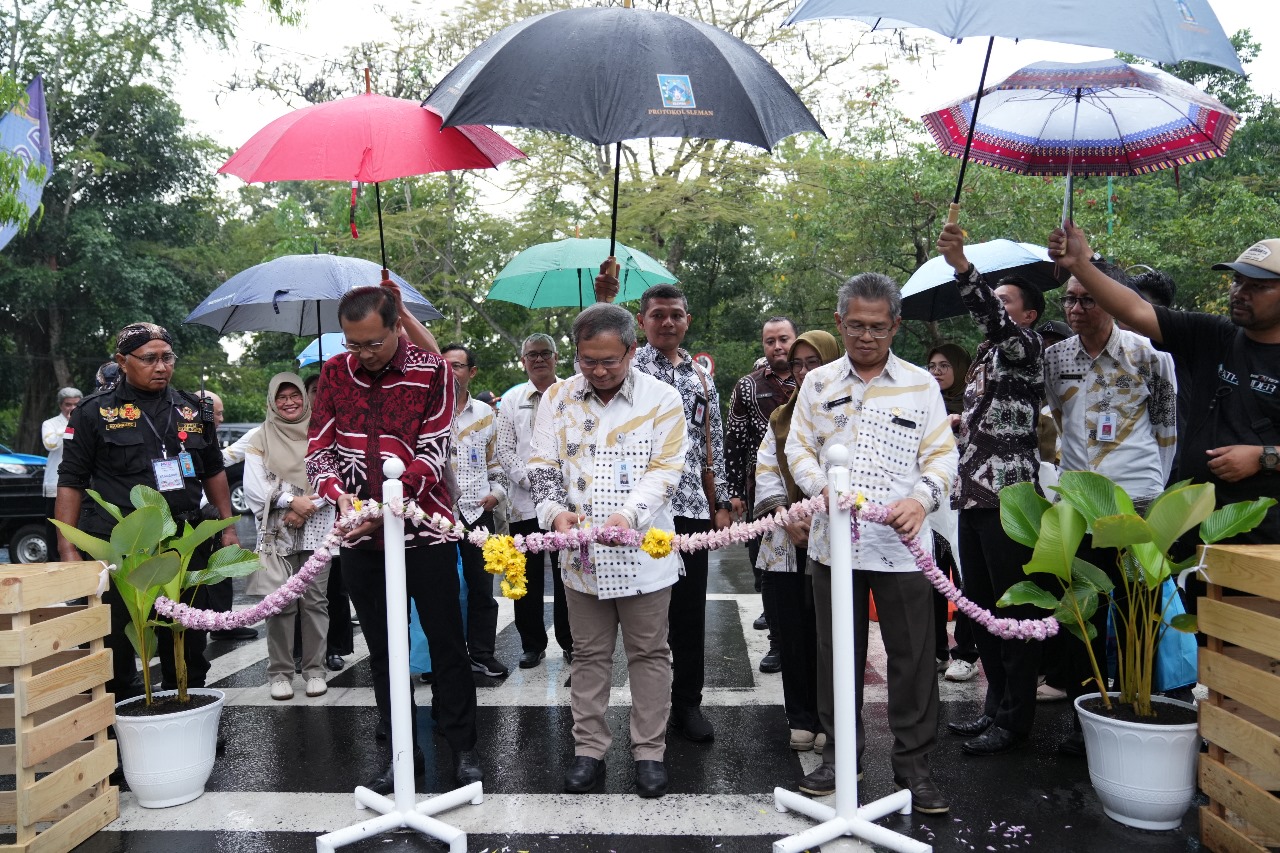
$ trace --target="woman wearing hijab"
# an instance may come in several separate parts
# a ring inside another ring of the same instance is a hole
[[[789,724],[791,749],[822,751],[827,736],[820,731],[817,703],[817,676],[816,627],[811,580],[805,571],[809,523],[808,518],[767,534],[762,541],[757,562],[762,574],[762,594],[771,617],[769,626],[782,660],[784,708]],[[757,456],[755,516],[777,512],[805,498],[792,478],[784,452],[797,396],[807,372],[842,356],[843,348],[832,335],[824,331],[811,331],[799,336],[792,344],[789,357],[790,370],[797,383],[790,400],[777,408],[772,414]]]
[[[955,632],[956,646],[948,651],[948,635],[946,630],[948,603],[941,593],[934,591],[936,655],[939,670],[947,680],[957,682],[969,681],[977,675],[978,651],[973,636],[973,628],[969,618],[957,611],[955,615]],[[939,385],[953,430],[958,430],[964,406],[963,402],[966,379],[971,363],[970,355],[958,345],[947,343],[936,347],[928,353],[927,368]],[[959,586],[961,575],[957,560],[957,512],[949,506],[942,506],[928,517],[934,534],[934,557],[939,569]]]
[[[306,479],[305,454],[311,409],[300,377],[292,373],[279,373],[269,383],[266,420],[249,446],[245,461],[244,482],[246,501],[255,516],[258,530],[258,553],[263,566],[249,579],[248,594],[268,595],[298,571],[333,525],[334,509],[318,497]],[[268,678],[272,699],[287,700],[294,696],[294,619],[301,621],[302,650],[301,662],[308,697],[327,693],[325,659],[328,616],[326,592],[329,569],[325,568],[300,598],[267,620],[268,646]]]

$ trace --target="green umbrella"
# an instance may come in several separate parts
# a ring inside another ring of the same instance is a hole
[[[610,253],[610,241],[606,239],[573,238],[533,246],[521,252],[506,265],[496,278],[486,298],[511,302],[531,308],[585,306],[595,302],[594,281],[601,263]],[[661,283],[675,283],[679,280],[659,262],[642,252],[617,243],[615,256],[620,267],[618,303],[636,300],[650,286]]]

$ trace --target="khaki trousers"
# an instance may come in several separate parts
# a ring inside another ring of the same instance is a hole
[[[608,750],[613,739],[605,719],[612,681],[612,666],[617,633],[621,625],[632,699],[630,726],[633,760],[664,760],[667,722],[669,717],[672,674],[668,641],[668,615],[671,587],[656,592],[605,600],[567,588],[565,593],[573,644],[571,698],[575,755],[601,759]]]
[[[302,597],[291,603],[278,614],[267,619],[268,682],[280,679],[291,680],[294,673],[294,653],[295,617],[301,620],[302,650],[302,676],[308,680],[314,677],[326,678],[325,657],[329,619],[326,593],[329,571],[327,565],[307,587]],[[312,552],[300,552],[286,557],[295,575]]]

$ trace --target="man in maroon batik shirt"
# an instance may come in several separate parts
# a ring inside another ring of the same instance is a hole
[[[355,500],[382,500],[382,463],[393,456],[405,463],[404,492],[426,512],[453,520],[448,482],[450,431],[456,396],[451,368],[439,355],[423,350],[403,337],[397,302],[389,288],[361,287],[346,293],[338,308],[348,354],[326,361],[310,424],[307,469],[320,495],[348,513]],[[455,777],[460,785],[482,780],[475,730],[476,695],[463,629],[457,570],[458,547],[433,528],[408,526],[406,530],[406,589],[416,606],[429,644],[434,674],[433,717],[454,752]],[[387,617],[381,519],[363,523],[348,533],[341,551],[343,575],[367,641],[381,732],[390,730]],[[391,765],[365,787],[386,795],[393,789]],[[420,749],[414,745],[415,771],[421,773],[425,764]]]

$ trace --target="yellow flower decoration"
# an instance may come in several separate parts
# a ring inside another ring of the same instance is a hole
[[[640,546],[641,550],[654,559],[661,559],[671,554],[675,532],[664,531],[657,528],[650,528],[646,534]]]
[[[487,538],[482,548],[486,571],[492,574],[504,576],[500,585],[503,596],[517,601],[527,593],[526,566],[526,555],[516,547],[514,537],[493,535]]]
[[[861,509],[866,502],[865,496],[861,492],[855,493],[854,503],[855,509]]]
[[[358,498],[353,499],[353,509],[357,512],[361,512],[363,507],[363,502]]]

